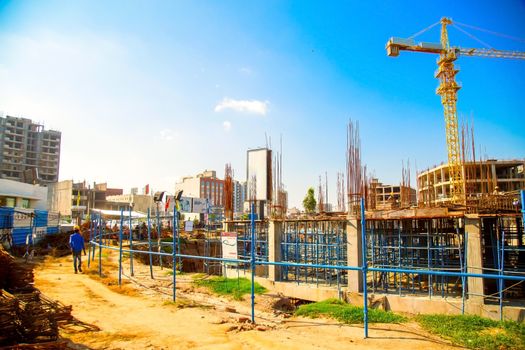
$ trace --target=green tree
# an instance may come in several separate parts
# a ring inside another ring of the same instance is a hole
[[[310,187],[307,192],[307,194],[303,200],[303,206],[306,212],[309,213],[313,213],[315,210],[317,204],[316,201],[314,194],[314,188]]]

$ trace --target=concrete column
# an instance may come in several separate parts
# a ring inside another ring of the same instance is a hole
[[[467,271],[470,273],[482,273],[483,271],[481,241],[481,222],[478,215],[472,214],[473,215],[466,214],[465,219],[465,232],[468,233],[467,240]],[[483,299],[484,287],[483,279],[479,278],[471,277],[467,278],[468,288],[468,295],[469,301],[477,303],[483,303]]]
[[[23,198],[21,197],[16,197],[15,202],[15,207],[17,207],[22,208],[23,204]]]
[[[497,180],[496,166],[494,162],[492,165],[491,163],[491,174],[493,186],[493,190],[496,190],[497,185],[498,186]],[[501,191],[504,189],[500,189],[497,191]]]
[[[360,219],[353,217],[348,219],[347,228],[347,266],[362,266],[362,245],[361,228]],[[361,292],[363,289],[362,271],[348,271],[348,292]]]
[[[269,224],[268,235],[268,256],[269,262],[281,262],[281,242],[283,231],[284,226],[282,221],[270,220]],[[270,281],[281,281],[281,266],[269,265],[268,268],[268,277]]]

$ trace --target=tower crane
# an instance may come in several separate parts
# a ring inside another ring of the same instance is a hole
[[[459,56],[473,56],[493,58],[525,59],[525,52],[490,49],[471,48],[451,47],[448,38],[447,25],[453,25],[452,19],[444,17],[439,21],[408,39],[393,37],[388,40],[386,47],[388,56],[397,57],[402,50],[418,52],[439,54],[438,67],[435,76],[440,82],[436,90],[436,94],[440,95],[444,110],[450,184],[450,193],[453,204],[465,205],[465,184],[460,153],[460,144],[456,109],[457,93],[461,86],[456,82],[455,77],[459,70],[453,64]],[[425,31],[441,23],[441,37],[440,43],[415,42],[413,37]]]

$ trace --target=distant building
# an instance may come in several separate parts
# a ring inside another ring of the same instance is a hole
[[[300,209],[293,207],[294,208],[289,208],[287,211],[287,216],[291,218],[295,218],[299,216],[301,213]]]
[[[0,179],[0,207],[14,207],[31,209],[48,210],[47,199],[48,192],[47,188],[37,185],[28,184],[17,181],[4,179]]]
[[[8,179],[28,183],[38,183],[45,184],[57,182],[59,177],[59,170],[61,143],[61,133],[58,131],[48,130],[44,130],[44,126],[33,122],[29,119],[9,116],[0,116],[0,178]]]
[[[205,170],[203,173],[198,174],[195,176],[182,177],[181,182],[175,184],[175,192],[182,190],[185,197],[203,198],[208,199],[211,206],[216,207],[224,207],[224,180],[217,178],[216,171]]]
[[[370,188],[371,195],[373,195],[375,199],[375,209],[382,210],[395,208],[400,206],[403,198],[406,202],[405,205],[408,206],[416,205],[417,201],[416,194],[417,194],[416,190],[408,186],[394,185],[389,185],[379,182],[378,179],[372,179]]]
[[[80,216],[89,213],[90,209],[94,208],[99,209],[113,209],[108,205],[107,196],[123,195],[123,189],[108,188],[106,183],[94,184],[92,187],[85,182],[74,183],[72,179],[63,181],[48,185],[48,201],[49,209],[62,215],[67,215]]]
[[[132,210],[137,212],[146,213],[148,208],[153,211],[155,209],[155,205],[153,200],[153,196],[148,195],[128,194],[123,194],[119,195],[112,195],[106,196],[106,205],[108,208],[113,210],[128,209],[130,204],[132,205]],[[171,209],[173,206],[171,204]]]
[[[246,188],[245,184],[235,180],[233,180],[233,210],[235,214],[239,214],[243,212],[243,204],[246,198]]]
[[[497,193],[500,194],[519,191],[518,190],[525,189],[525,159],[513,160],[497,160],[493,159],[479,162],[467,162],[462,165],[462,170],[465,181],[465,192],[468,198],[473,199],[481,197],[485,195]],[[441,165],[418,173],[418,198],[421,203],[425,205],[431,205],[451,202],[450,191],[450,179],[448,169],[448,164]]]
[[[323,212],[332,212],[333,210],[333,205],[330,203],[323,203],[322,206]],[[319,202],[317,206],[318,207],[318,211],[321,206]]]

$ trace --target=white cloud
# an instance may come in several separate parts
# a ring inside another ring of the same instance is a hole
[[[230,131],[231,127],[231,122],[229,121],[224,121],[223,123],[223,127],[226,132]]]
[[[229,109],[239,112],[243,112],[262,115],[266,115],[268,109],[269,101],[249,100],[236,100],[229,98],[225,98],[215,106],[214,111],[216,112],[220,112],[224,110]]]
[[[249,75],[247,76],[254,74],[254,72],[251,68],[247,67],[241,67],[239,70],[240,73],[244,75]]]
[[[175,135],[175,133],[170,129],[164,129],[160,131],[160,135],[162,140],[165,141],[171,141],[174,139]]]

